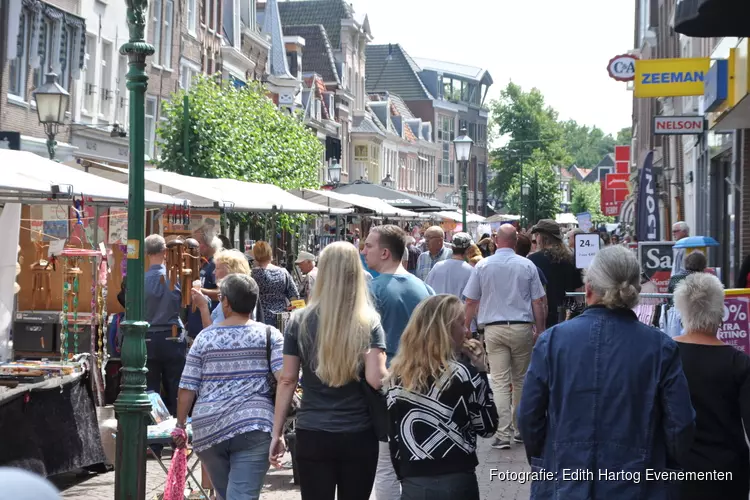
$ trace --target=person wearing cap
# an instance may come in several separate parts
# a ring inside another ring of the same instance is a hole
[[[307,302],[313,290],[318,270],[315,264],[315,257],[312,253],[305,251],[300,251],[295,263],[304,275],[304,279],[301,285],[301,297]]]
[[[576,267],[571,250],[567,248],[563,241],[559,224],[550,219],[542,219],[531,229],[532,241],[536,243],[538,251],[527,257],[541,270],[548,281],[546,287],[548,310],[546,322],[546,328],[550,328],[559,322],[560,313],[564,306],[567,292],[583,290],[583,282],[580,270]]]
[[[426,279],[429,273],[437,262],[443,261],[451,258],[452,250],[445,247],[445,234],[443,229],[439,226],[432,226],[425,231],[425,237],[427,250],[421,254],[417,262],[416,276],[423,281]]]
[[[460,232],[455,234],[452,240],[453,248],[451,259],[437,262],[429,273],[425,281],[426,284],[433,288],[436,294],[451,294],[463,299],[463,290],[470,277],[473,270],[472,266],[465,261],[465,254],[472,244],[471,236],[466,233]]]

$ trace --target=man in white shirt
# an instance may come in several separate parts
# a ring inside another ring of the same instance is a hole
[[[536,265],[529,260],[516,254],[517,231],[513,226],[506,224],[501,226],[496,235],[496,253],[482,260],[476,265],[463,293],[466,298],[466,328],[470,329],[471,321],[476,315],[479,327],[485,329],[485,340],[491,371],[491,384],[499,417],[499,424],[492,447],[499,449],[510,449],[511,423],[516,431],[514,439],[518,443],[522,442],[512,408],[518,406],[535,338],[531,327],[535,325],[537,336],[545,330],[546,315],[545,294]],[[511,407],[511,383],[513,405]]]
[[[307,302],[313,290],[318,270],[315,264],[315,257],[312,253],[305,251],[300,251],[295,262],[304,275],[301,285],[301,297]]]
[[[451,294],[463,299],[463,291],[473,271],[473,267],[466,262],[464,256],[466,252],[472,244],[472,240],[469,234],[461,232],[455,234],[452,240],[453,248],[452,255],[449,259],[437,262],[429,273],[425,281],[426,284],[432,287],[436,294]]]
[[[673,259],[671,276],[674,276],[684,271],[684,266],[685,248],[679,248],[677,249],[673,249]],[[690,232],[689,227],[684,221],[677,221],[672,227],[672,236],[674,241],[676,242],[683,238],[688,237]]]

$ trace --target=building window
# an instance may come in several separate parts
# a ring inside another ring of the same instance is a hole
[[[43,20],[40,26],[41,32],[39,58],[39,68],[34,69],[33,76],[33,84],[34,88],[40,88],[45,82],[46,74],[52,70],[52,57],[48,57],[53,54],[52,45],[54,26],[51,20]],[[62,78],[57,80],[62,86]]]
[[[84,95],[82,112],[90,116],[94,116],[98,113],[98,109],[96,97],[97,93],[97,74],[96,69],[98,64],[97,55],[97,38],[93,35],[86,35],[86,62],[84,82],[85,82],[83,91]]]
[[[183,62],[180,69],[180,83],[182,90],[189,91],[192,81],[199,72],[200,74],[200,70],[188,65]]]
[[[145,146],[145,153],[152,158],[154,157],[154,153],[156,126],[157,97],[147,96],[145,104],[144,132]]]
[[[128,92],[126,84],[126,75],[128,68],[128,61],[126,56],[120,55],[118,59],[118,77],[117,82],[116,117],[121,127],[126,126],[128,121]]]
[[[438,173],[438,183],[442,185],[454,185],[454,172],[450,155],[451,142],[443,142],[442,147],[443,151],[442,158],[440,165],[440,169]]]
[[[164,67],[169,69],[172,68],[173,26],[173,22],[174,0],[166,0],[164,19],[164,52],[163,63]]]
[[[195,34],[197,30],[197,0],[187,0],[187,28],[190,33]]]
[[[8,93],[24,100],[26,93],[27,67],[27,59],[28,51],[30,22],[27,14],[23,12],[21,18],[18,37],[18,47],[17,58],[9,62],[9,88]]]
[[[99,89],[101,102],[100,105],[100,115],[107,121],[110,117],[111,106],[114,98],[114,94],[112,86],[113,44],[102,39],[102,47],[101,72]]]
[[[160,64],[161,58],[161,43],[162,35],[161,31],[162,23],[162,0],[154,0],[153,5],[153,45],[155,49],[153,56],[152,62],[157,65]]]
[[[453,117],[448,116],[444,115],[439,115],[438,128],[437,132],[438,136],[437,138],[438,142],[450,142],[454,140],[455,136],[455,123]]]

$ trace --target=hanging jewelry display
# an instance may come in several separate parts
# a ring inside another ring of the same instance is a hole
[[[79,353],[79,342],[80,326],[78,322],[79,296],[80,274],[76,274],[73,281],[73,312],[74,334],[74,349],[73,354],[76,355]]]
[[[63,292],[62,315],[62,326],[60,336],[60,349],[61,361],[66,361],[68,357],[69,347],[69,323],[68,318],[70,294],[71,290],[71,285],[67,278],[66,274],[63,283]]]
[[[98,304],[99,298],[97,278],[98,278],[98,269],[96,257],[90,257],[91,271],[91,296],[90,309],[91,313],[90,318],[90,349],[92,353],[98,353],[97,346],[97,337],[99,320],[98,315],[99,308]],[[101,356],[99,355],[96,359],[96,364],[98,369],[101,369]],[[99,340],[99,344],[101,345],[101,340]]]

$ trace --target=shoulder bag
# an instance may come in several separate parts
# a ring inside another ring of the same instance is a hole
[[[275,407],[277,389],[278,383],[271,367],[271,326],[266,326],[266,355],[268,370],[266,377],[271,390],[271,398]],[[300,399],[295,386],[295,391],[287,414],[287,418],[295,415],[300,405]]]
[[[368,409],[372,423],[373,429],[379,441],[388,442],[388,418],[386,398],[383,389],[379,390],[372,388],[366,379],[364,366],[360,375],[360,384]]]

